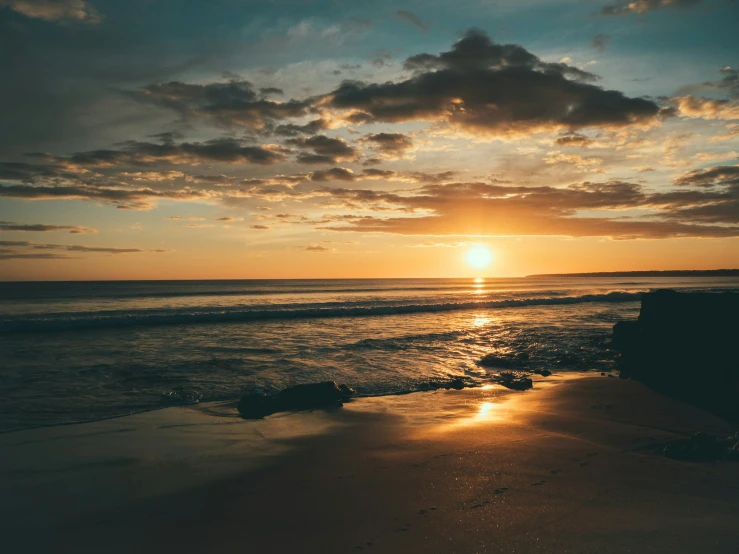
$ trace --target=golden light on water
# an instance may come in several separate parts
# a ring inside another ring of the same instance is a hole
[[[491,263],[493,258],[492,254],[489,249],[481,245],[476,245],[469,250],[466,255],[466,260],[469,266],[477,270],[483,269]]]
[[[483,315],[475,315],[475,318],[473,322],[473,326],[475,327],[479,327],[483,326],[489,322],[490,320],[487,316]]]

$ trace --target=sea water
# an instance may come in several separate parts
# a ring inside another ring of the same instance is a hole
[[[332,380],[352,386],[363,396],[410,392],[429,380],[462,377],[472,383],[484,383],[500,370],[479,365],[480,358],[490,353],[519,361],[522,368],[561,371],[613,371],[614,355],[610,348],[610,332],[615,321],[637,318],[642,293],[660,288],[684,290],[726,290],[739,288],[738,278],[608,278],[554,277],[546,278],[496,279],[277,280],[0,283],[0,431],[105,418],[187,403],[234,399],[248,391],[271,391],[295,384]]]

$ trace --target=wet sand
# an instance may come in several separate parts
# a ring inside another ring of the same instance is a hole
[[[729,433],[729,425],[707,413],[659,395],[634,382],[598,376],[539,379],[531,391],[512,393],[499,387],[425,393],[394,397],[359,399],[333,411],[277,415],[255,423],[239,420],[232,406],[218,405],[170,409],[94,423],[0,434],[0,527],[6,552],[364,552],[436,552],[731,553],[739,551],[739,463],[688,463],[666,459],[658,450],[665,441],[700,430]]]

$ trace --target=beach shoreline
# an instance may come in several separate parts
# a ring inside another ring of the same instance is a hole
[[[537,379],[532,391],[511,392],[498,386],[357,399],[336,410],[280,414],[255,423],[238,419],[231,405],[181,407],[100,422],[11,433],[0,437],[3,532],[15,552],[204,552],[228,548],[264,552],[667,552],[729,552],[739,545],[739,531],[732,516],[738,509],[739,476],[733,463],[696,464],[669,460],[659,450],[664,442],[699,431],[730,433],[729,424],[700,410],[659,395],[635,382],[590,375]]]

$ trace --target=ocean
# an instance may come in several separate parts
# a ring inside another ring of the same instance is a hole
[[[385,395],[412,391],[430,380],[463,377],[471,383],[484,383],[499,370],[480,366],[478,361],[489,352],[518,361],[522,368],[558,371],[613,371],[615,358],[610,349],[611,327],[618,320],[637,318],[642,293],[661,288],[684,290],[738,290],[739,278],[655,278],[549,277],[545,278],[484,279],[284,280],[0,283],[0,431],[94,420],[191,403],[235,399],[248,391],[272,391],[289,385],[329,380],[350,385],[361,395]]]

